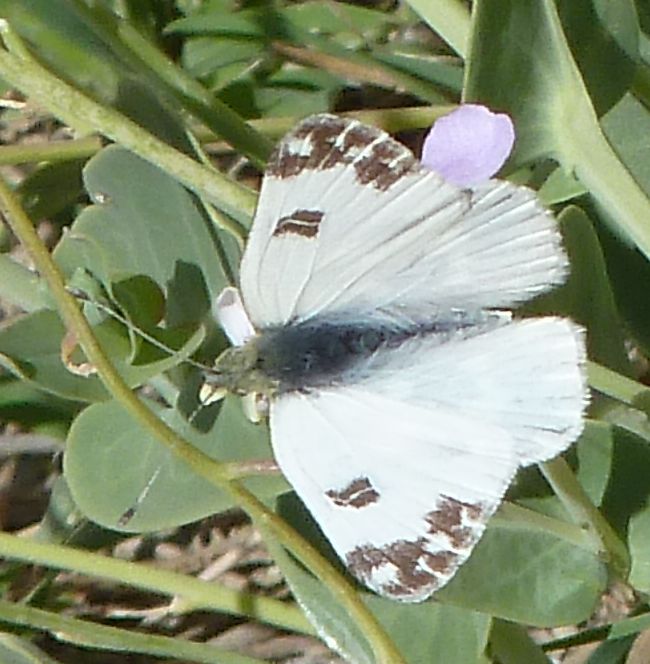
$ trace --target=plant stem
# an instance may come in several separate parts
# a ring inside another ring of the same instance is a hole
[[[73,140],[58,140],[45,143],[32,144],[0,145],[0,165],[11,164],[17,164],[46,161],[52,163],[80,159],[85,159],[96,153],[102,146],[102,139],[95,135]]]
[[[209,644],[193,643],[180,638],[145,634],[82,620],[22,605],[0,600],[0,620],[4,623],[23,626],[27,628],[49,632],[57,640],[87,648],[102,650],[112,650],[131,653],[140,653],[207,664],[212,664],[217,660],[223,664],[263,664],[261,660],[226,651]],[[30,657],[29,661],[36,661]]]
[[[611,398],[619,401],[627,405],[646,410],[650,410],[650,389],[645,385],[594,362],[588,361],[588,373],[589,383],[592,388]]]
[[[626,579],[630,568],[630,561],[629,554],[625,546],[608,522],[604,518],[593,504],[569,467],[565,460],[561,457],[556,458],[540,465],[540,469],[567,511],[571,516],[575,523],[582,526],[589,534],[598,541],[600,550],[607,554],[613,571],[622,579]]]
[[[186,611],[208,609],[251,618],[286,629],[314,635],[313,629],[299,609],[285,602],[232,590],[215,583],[211,583],[174,572],[81,550],[61,544],[42,543],[33,539],[0,532],[0,555],[4,558],[17,560],[62,570],[67,570],[175,597],[182,597]]]
[[[13,165],[40,162],[56,163],[77,159],[89,159],[103,147],[102,139],[96,135],[87,137],[33,144],[5,145],[0,146],[0,165]],[[364,123],[374,125],[383,129],[389,133],[428,128],[440,117],[452,111],[457,105],[421,106],[351,111],[340,113],[341,116],[355,118]],[[286,116],[248,120],[248,124],[266,137],[279,138],[287,132],[301,119],[297,116]],[[207,128],[201,126],[191,129],[202,145],[209,144],[211,153],[218,152],[232,152],[233,148]]]
[[[12,52],[0,50],[0,75],[7,81],[40,103],[69,125],[86,131],[90,128],[113,140],[169,173],[192,191],[207,198],[218,207],[237,220],[247,225],[254,212],[256,196],[253,191],[231,180],[219,172],[205,167],[192,158],[168,145],[116,110],[103,106],[65,82],[59,79],[32,58],[21,57],[17,54],[24,54],[24,47],[9,29],[5,27],[3,35]]]

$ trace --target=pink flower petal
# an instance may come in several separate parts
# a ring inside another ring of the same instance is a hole
[[[513,147],[515,136],[513,124],[507,115],[493,113],[482,105],[464,104],[452,112],[436,121],[425,140],[422,153],[422,164],[438,173],[446,180],[454,184],[465,187],[478,184],[491,178],[501,167],[508,157]]]
[[[232,344],[236,346],[242,345],[256,334],[251,322],[245,310],[238,290],[233,287],[227,287],[220,293],[215,302],[214,309],[216,317],[223,330]]]

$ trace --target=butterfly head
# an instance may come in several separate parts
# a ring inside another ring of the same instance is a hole
[[[224,351],[217,359],[211,372],[206,375],[206,384],[217,390],[221,388],[227,392],[240,395],[255,393],[270,397],[277,391],[277,382],[271,378],[259,369],[259,355],[257,338],[253,338],[242,346],[231,347]]]

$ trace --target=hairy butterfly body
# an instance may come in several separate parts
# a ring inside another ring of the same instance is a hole
[[[553,218],[540,206],[531,190],[494,180],[463,190],[422,167],[409,150],[377,129],[327,114],[305,119],[280,142],[266,169],[255,219],[241,266],[241,300],[233,288],[220,296],[219,319],[236,347],[221,356],[213,381],[240,393],[259,392],[268,398],[272,444],[278,464],[343,561],[359,580],[380,594],[405,601],[421,601],[449,581],[474,548],[519,467],[554,457],[576,439],[582,430],[586,398],[583,333],[574,323],[556,316],[516,320],[507,309],[561,284],[567,274],[567,262]]]

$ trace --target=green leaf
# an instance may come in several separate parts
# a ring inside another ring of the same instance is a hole
[[[643,510],[631,518],[629,529],[629,536],[630,550],[632,557],[632,566],[629,581],[636,590],[647,594],[650,590],[650,547],[647,545],[650,540],[650,511],[646,504]]]
[[[474,8],[471,46],[467,61],[465,100],[484,103],[495,109],[506,110],[514,120],[517,137],[512,163],[519,165],[552,155],[563,132],[561,125],[565,119],[561,114],[569,100],[587,115],[591,105],[563,35],[560,23],[551,2],[547,0],[506,0],[497,7],[492,3],[480,0]],[[521,95],[521,90],[526,90],[526,95]]]
[[[294,116],[299,117],[330,110],[335,97],[343,86],[340,79],[324,71],[304,67],[290,70],[281,70],[267,79],[267,85],[257,88],[254,94],[257,112],[263,117],[272,116]]]
[[[346,611],[342,609],[337,599],[327,586],[314,577],[289,555],[280,544],[274,541],[271,535],[264,538],[274,561],[278,565],[296,600],[303,610],[320,637],[328,646],[354,664],[375,664],[370,645],[365,637],[359,630],[355,622],[351,621]]]
[[[232,8],[223,8],[207,6],[198,11],[169,23],[166,27],[166,33],[177,33],[185,35],[212,35],[262,38],[266,33],[265,27],[260,21],[260,11],[253,9],[232,12]]]
[[[562,523],[548,520],[549,528],[543,529],[530,521],[506,519],[503,514],[493,519],[486,533],[471,556],[448,585],[437,594],[438,600],[517,622],[546,627],[571,624],[585,620],[590,616],[607,582],[606,569],[597,552],[562,534]],[[537,517],[537,524],[545,517]]]
[[[462,90],[463,70],[459,63],[442,58],[438,55],[433,55],[417,53],[411,54],[405,52],[399,47],[392,48],[388,46],[375,48],[372,53],[377,60],[411,75],[430,82],[440,87],[441,91],[446,90],[455,95],[460,95]]]
[[[558,167],[550,174],[541,187],[538,192],[538,196],[544,205],[550,206],[571,200],[586,193],[586,189],[573,175]]]
[[[82,186],[81,173],[83,162],[75,160],[71,161],[48,164],[40,167],[23,180],[17,190],[20,195],[21,202],[27,215],[35,221],[45,218],[51,218],[58,214],[67,207],[78,201],[82,193]]]
[[[41,431],[46,435],[51,435],[64,440],[69,423],[78,410],[79,406],[77,402],[59,398],[38,388],[27,382],[16,379],[12,376],[6,375],[0,379],[0,417],[5,421],[11,421],[21,425],[24,430],[32,432]]]
[[[51,297],[40,276],[30,269],[17,261],[12,256],[0,252],[0,297],[6,302],[18,306],[21,310],[29,312],[51,306]]]
[[[500,664],[520,664],[524,662],[528,664],[551,664],[551,660],[545,655],[543,651],[532,639],[523,627],[514,623],[498,620],[494,620],[490,638],[491,652]]]
[[[545,313],[554,312],[569,316],[586,327],[588,355],[591,359],[624,374],[632,372],[624,345],[622,326],[611,289],[606,266],[598,237],[590,220],[584,212],[577,207],[569,206],[563,210],[558,219],[564,241],[564,245],[570,260],[571,272],[566,284],[556,289],[549,295],[536,299],[532,305],[526,305],[523,309],[528,312]]]
[[[650,446],[647,441],[631,432],[617,426],[613,427],[614,445],[612,456],[612,470],[601,508],[610,523],[623,537],[627,535],[631,560],[631,571],[629,577],[629,583],[640,592],[647,592],[650,588],[650,541],[647,536],[649,526],[650,489],[646,478],[650,472]]]
[[[577,465],[576,478],[582,486],[593,504],[599,506],[605,495],[612,470],[612,458],[614,446],[614,442],[611,425],[605,422],[593,421],[587,421],[585,430],[581,436],[576,447]]]
[[[210,310],[210,302],[227,283],[221,264],[221,245],[216,233],[195,199],[186,189],[162,171],[122,148],[113,146],[105,149],[90,161],[84,172],[85,185],[97,204],[84,210],[56,248],[55,259],[68,275],[81,268],[94,275],[109,289],[111,283],[135,275],[147,275],[167,294],[167,322],[171,325],[200,322]],[[235,252],[234,243],[225,237],[231,252]]]
[[[41,310],[18,319],[0,330],[0,362],[10,371],[35,386],[62,397],[83,401],[95,401],[105,399],[107,394],[99,379],[92,376],[86,378],[74,375],[67,370],[61,361],[61,342],[65,333],[65,329],[57,314],[51,311]]]
[[[593,653],[592,652],[584,664],[624,664],[629,661],[627,656],[637,636],[631,636],[618,639],[607,640],[599,645]]]
[[[507,111],[513,118],[518,137],[511,165],[516,166],[538,159],[550,157],[560,162],[565,171],[574,173],[589,190],[599,207],[606,212],[608,222],[615,231],[637,246],[646,257],[650,256],[650,228],[643,220],[650,217],[650,202],[616,156],[603,134],[578,67],[573,59],[552,0],[507,0],[497,3],[479,0],[474,5],[473,34],[466,78],[465,100],[480,102],[497,109]],[[582,17],[584,21],[598,21],[594,12]]]
[[[117,402],[107,402],[89,407],[77,418],[70,429],[64,462],[65,476],[77,506],[86,516],[104,527],[139,532],[174,527],[232,507],[232,500],[208,482],[198,477],[180,460],[159,443],[153,434],[142,428]],[[178,412],[150,404],[164,421],[205,453],[220,461],[231,461],[270,458],[267,427],[253,425],[245,420],[239,400],[233,397],[226,400],[212,430],[206,434],[197,433]],[[279,477],[255,477],[245,480],[244,485],[266,500],[286,490],[286,481]],[[120,518],[135,506],[135,514],[125,525],[119,526]]]
[[[600,235],[607,261],[607,266],[620,310],[636,340],[642,345],[646,354],[650,352],[650,314],[645,294],[650,285],[650,267],[646,257],[617,234],[602,227]],[[650,114],[647,108],[631,95],[626,95],[603,119],[603,128],[625,165],[645,192],[646,196],[650,196],[650,163],[648,156],[650,149]]]
[[[638,59],[639,25],[633,0],[619,0],[614,3],[604,0],[558,0],[557,4],[559,17],[562,23],[569,46],[579,68],[593,104],[599,116],[610,108],[627,92],[631,85],[635,74]]]
[[[478,612],[431,600],[421,604],[403,604],[373,595],[366,594],[363,599],[384,627],[386,631],[405,658],[411,664],[419,664],[425,662],[443,662],[447,664],[469,664],[481,662],[486,648],[491,622],[490,616]]]
[[[240,73],[246,71],[250,65],[251,61],[263,53],[263,44],[244,39],[232,38],[222,38],[218,40],[207,37],[198,37],[190,40],[186,43],[183,56],[183,64],[194,77],[208,80],[212,89],[223,87],[225,81],[223,76],[219,77],[218,71],[236,63],[241,63]]]
[[[111,294],[119,304],[121,309],[127,313],[129,319],[135,326],[145,328],[160,322],[164,318],[165,306],[164,294],[156,282],[144,275],[135,275],[112,285]]]
[[[602,119],[603,130],[619,156],[646,194],[650,196],[650,164],[647,156],[650,149],[650,113],[646,107],[631,94],[626,94]]]
[[[283,12],[283,17],[298,29],[323,35],[331,35],[336,36],[337,41],[349,48],[367,48],[370,43],[386,39],[391,31],[404,21],[394,12],[377,11],[352,4],[338,3],[323,3],[318,0],[310,0],[286,7]]]
[[[0,633],[0,660],[5,664],[57,664],[55,660],[51,658],[35,645],[29,641],[12,634],[4,633]]]
[[[10,371],[40,388],[62,397],[84,401],[97,401],[106,399],[108,395],[98,378],[92,375],[86,377],[75,375],[63,364],[61,344],[66,330],[55,312],[42,310],[15,320],[0,331],[0,351],[2,362]],[[178,350],[170,349],[170,353],[149,357],[147,362],[136,366],[131,364],[133,349],[130,341],[121,325],[112,320],[108,320],[93,329],[105,353],[110,357],[116,369],[127,383],[133,387],[141,385],[152,377],[176,365],[195,351],[204,339],[204,330],[200,328],[195,331],[186,331],[173,338],[170,333],[165,340],[178,342]],[[80,364],[86,360],[80,350],[72,355],[72,364]]]
[[[121,72],[118,60],[114,53],[103,44],[82,21],[68,0],[0,0],[0,15],[9,20],[12,27],[16,30],[59,76],[92,93],[95,97],[108,102],[114,101],[118,95]]]
[[[616,525],[621,532],[627,532],[632,565],[629,580],[632,586],[641,593],[650,592],[650,514],[650,490],[647,479],[650,468],[650,447],[646,441],[627,431],[616,429],[616,445],[613,457],[614,471],[603,506],[607,511],[611,522]]]

